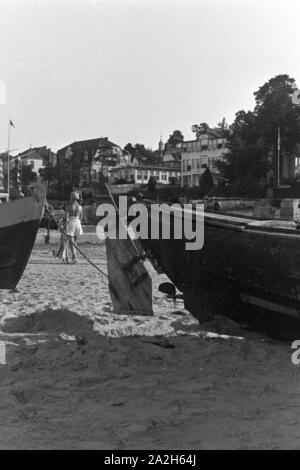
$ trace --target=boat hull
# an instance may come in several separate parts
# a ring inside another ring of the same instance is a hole
[[[39,224],[39,220],[36,220],[0,228],[0,289],[14,289],[17,285],[24,271],[31,253]]]
[[[257,227],[249,221],[231,217],[228,224],[228,218],[220,216],[216,218],[206,215],[204,227],[204,247],[197,251],[187,251],[185,245],[186,240],[143,240],[144,248],[149,248],[160,266],[184,296],[186,308],[201,322],[209,320],[216,314],[221,314],[239,321],[243,321],[274,337],[285,339],[294,339],[300,336],[300,237],[297,230],[271,230],[266,227]]]
[[[46,185],[42,185],[36,188],[36,193],[32,196],[2,204],[0,206],[0,289],[14,289],[17,285],[24,271],[32,250],[42,214],[46,191]]]

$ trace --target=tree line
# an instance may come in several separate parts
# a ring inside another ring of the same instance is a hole
[[[232,124],[228,126],[225,117],[217,124],[217,128],[226,140],[226,151],[215,164],[221,175],[221,191],[225,186],[238,195],[259,195],[264,187],[289,182],[282,179],[283,160],[300,156],[300,93],[296,85],[295,79],[286,74],[281,74],[270,79],[254,92],[255,105],[253,110],[240,110],[235,114],[235,118]],[[176,151],[176,146],[184,141],[183,133],[177,129],[170,135],[164,150]],[[197,139],[209,130],[209,125],[204,122],[198,124],[194,124],[191,129]],[[280,151],[278,154],[278,146],[280,146]]]
[[[273,186],[285,182],[280,176],[282,170],[283,158],[295,158],[300,152],[300,94],[294,79],[285,74],[270,79],[254,93],[255,101],[255,106],[253,110],[241,110],[236,113],[234,121],[229,127],[224,130],[227,141],[228,152],[216,164],[225,181],[240,194],[248,194],[254,192],[259,192],[260,188],[266,185]],[[278,156],[279,158],[279,176],[278,173]]]

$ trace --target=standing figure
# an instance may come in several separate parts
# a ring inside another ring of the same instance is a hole
[[[70,203],[66,207],[66,218],[67,216],[66,232],[71,241],[75,243],[77,242],[77,238],[83,233],[81,222],[82,218],[82,207],[79,203],[80,198],[78,192],[72,192],[70,198]],[[77,262],[76,251],[74,244],[69,242],[68,239],[66,248],[68,251],[69,247],[72,255],[71,263],[73,264]]]
[[[61,233],[60,242],[60,246],[57,252],[53,252],[54,256],[56,256],[61,259],[62,263],[69,263],[69,258],[71,255],[71,263],[73,264],[77,262],[76,253],[76,249],[73,243],[76,243],[77,239],[83,232],[81,224],[82,214],[82,206],[78,203],[79,197],[78,193],[72,192],[70,198],[70,203],[66,204],[65,211],[65,216],[59,223],[59,228]]]
[[[69,243],[67,238],[65,235],[67,228],[67,219],[65,218],[58,223],[61,234],[60,239],[60,245],[58,251],[53,253],[55,256],[61,259],[62,263],[68,263],[69,251],[70,253]]]

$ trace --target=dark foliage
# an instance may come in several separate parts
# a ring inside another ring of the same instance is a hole
[[[281,155],[292,155],[300,141],[300,108],[298,100],[299,94],[294,80],[287,75],[278,75],[267,82],[254,93],[256,105],[253,111],[247,111],[242,110],[236,113],[235,120],[227,132],[228,146],[229,152],[215,164],[227,182],[238,194],[247,195],[260,193],[266,182],[267,172],[272,168],[276,175],[276,156],[278,135],[280,132]]]

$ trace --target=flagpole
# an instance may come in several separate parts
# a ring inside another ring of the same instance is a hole
[[[277,177],[278,189],[280,185],[280,125],[278,128],[277,151],[277,166],[278,164],[277,173]]]
[[[9,120],[8,129],[8,138],[7,155],[7,188],[8,202],[10,198],[10,158],[9,154],[10,148],[10,134],[11,120]]]

